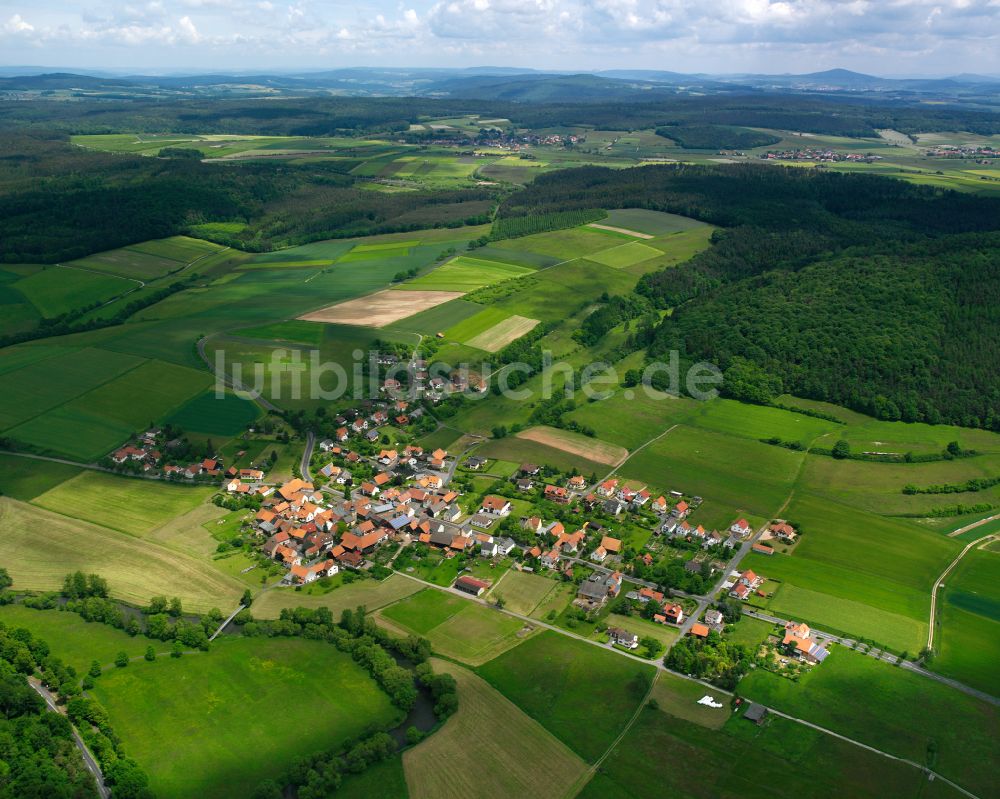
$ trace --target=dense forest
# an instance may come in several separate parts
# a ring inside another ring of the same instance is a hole
[[[727,371],[729,393],[742,399],[764,402],[785,391],[849,406],[884,419],[954,423],[1000,430],[1000,199],[965,195],[872,176],[771,168],[757,165],[702,167],[680,165],[628,170],[589,168],[551,173],[506,200],[499,215],[542,214],[593,207],[643,207],[685,214],[719,225],[713,246],[682,266],[644,276],[636,292],[659,308],[675,308],[648,340],[651,359],[677,348],[687,359],[709,359]]]
[[[765,146],[779,142],[780,138],[770,134],[742,127],[721,125],[676,124],[657,128],[656,134],[675,142],[681,147],[687,149],[748,149]]]
[[[670,98],[647,101],[626,100],[583,102],[516,102],[500,100],[435,99],[414,97],[351,97],[292,99],[199,99],[195,100],[133,99],[117,101],[78,99],[71,102],[51,100],[0,101],[0,127],[81,133],[142,132],[221,133],[308,136],[351,135],[406,131],[410,124],[423,120],[473,114],[509,119],[517,125],[532,128],[581,125],[610,130],[637,130],[672,125],[760,127],[848,136],[876,136],[879,129],[891,128],[906,133],[963,130],[981,134],[1000,133],[1000,115],[952,106],[873,102],[834,96],[814,97],[792,94],[760,94],[749,91],[744,94]]]
[[[74,147],[60,137],[11,133],[0,136],[0,262],[48,263],[69,260],[104,250],[183,232],[190,225],[208,221],[234,221],[246,223],[246,228],[221,242],[246,250],[261,251],[323,239],[487,221],[491,195],[485,190],[419,191],[391,194],[360,190],[342,163],[320,162],[299,166],[276,163],[250,163],[222,166],[188,158],[153,159],[90,151]]]

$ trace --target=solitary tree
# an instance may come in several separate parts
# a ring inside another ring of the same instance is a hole
[[[119,652],[115,659],[115,665],[120,668],[128,667],[129,661],[129,656],[124,652]]]
[[[250,590],[246,589],[243,594],[241,600],[241,604],[245,607],[249,607],[252,602],[252,594]]]
[[[92,677],[92,678],[96,678],[100,676],[102,672],[102,669],[100,664],[97,660],[93,660],[91,665],[88,671],[88,675]]]
[[[156,653],[154,648],[151,644],[146,649],[144,656],[145,660],[149,662],[152,662],[156,660]]]
[[[848,441],[841,439],[833,446],[832,453],[833,457],[839,459],[845,459],[850,457],[851,451],[850,445]]]

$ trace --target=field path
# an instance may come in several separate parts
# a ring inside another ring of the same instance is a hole
[[[652,239],[656,236],[621,227],[617,227],[598,223],[590,223],[587,227],[614,232],[620,233],[642,239]]]
[[[948,537],[956,537],[961,535],[964,533],[993,521],[1000,519],[1000,514],[995,514],[995,515],[985,518],[957,529],[950,533],[948,533]]]
[[[206,345],[210,336],[205,336],[197,341],[197,351],[200,358],[207,366],[210,372],[227,385],[239,392],[243,392],[244,395],[251,396],[250,392],[245,389],[242,384],[235,381],[228,375],[216,372],[214,365],[206,352]],[[257,394],[252,398],[266,410],[272,412],[281,413],[280,409],[261,395]]]
[[[673,425],[662,432],[643,443],[633,450],[623,459],[606,475],[593,486],[589,490],[594,490],[600,483],[609,479],[629,460],[640,451],[664,437],[679,426],[680,423]]]
[[[534,625],[603,649],[615,655],[628,658],[647,665],[653,665],[658,671],[664,671],[686,680],[698,683],[714,691],[733,696],[733,692],[720,688],[697,678],[667,668],[661,659],[651,661],[582,636],[560,627],[502,608],[498,608],[483,598],[476,598],[455,588],[440,586],[402,572],[396,571],[394,573],[430,588],[457,596],[465,600],[489,606],[498,612],[517,618],[529,624]],[[981,799],[974,794],[923,765],[910,760],[893,755],[805,720],[794,717],[768,707],[769,712],[787,719],[801,724],[882,756],[912,766],[928,776],[943,781],[971,799]],[[929,675],[924,669],[914,669],[915,673]],[[646,705],[645,699],[640,706],[640,710]],[[608,755],[607,751],[601,761]]]
[[[937,602],[939,589],[944,586],[944,581],[967,553],[978,545],[996,539],[1000,534],[992,533],[968,543],[936,580],[932,589],[929,628],[926,649],[930,651],[933,649],[935,630],[937,619]],[[971,529],[993,519],[985,519],[979,522],[964,529]]]

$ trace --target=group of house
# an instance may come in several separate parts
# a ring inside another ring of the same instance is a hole
[[[483,393],[488,390],[488,383],[478,374],[465,369],[454,369],[445,374],[431,374],[428,362],[421,358],[414,358],[406,366],[405,375],[397,370],[383,380],[379,392],[398,401],[405,395],[425,399],[437,403],[451,394],[462,393]],[[405,377],[406,385],[398,378]]]

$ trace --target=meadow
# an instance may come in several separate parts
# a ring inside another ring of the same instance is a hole
[[[989,795],[997,767],[997,752],[994,744],[1000,731],[1000,716],[996,708],[936,682],[898,668],[894,668],[865,655],[837,647],[822,665],[794,682],[759,669],[744,677],[738,688],[742,695],[898,756],[923,764],[931,757],[931,767],[974,793]]]
[[[216,253],[221,252],[224,248],[217,244],[184,236],[175,236],[170,238],[148,241],[118,249],[95,254],[70,262],[70,266],[146,282],[156,280]]]
[[[564,451],[572,455],[612,466],[619,464],[627,457],[628,453],[623,447],[567,430],[542,425],[531,427],[516,434],[518,438],[538,443],[546,446]]]
[[[327,607],[337,619],[343,610],[364,606],[370,611],[374,611],[422,590],[422,584],[399,575],[391,575],[382,581],[362,580],[343,586],[325,594],[313,595],[286,588],[271,590],[254,599],[252,613],[256,618],[269,619],[278,618],[282,609],[300,607],[312,608]]]
[[[637,264],[662,255],[661,251],[644,243],[632,241],[587,255],[587,260],[593,261],[612,268],[619,269]]]
[[[866,637],[899,651],[919,651],[925,641],[932,583],[961,547],[961,543],[928,531],[912,523],[881,517],[811,495],[797,494],[783,515],[805,532],[791,555],[749,555],[743,565],[784,583],[769,606],[777,615],[792,616],[851,635]]]
[[[536,574],[510,569],[491,589],[489,597],[495,599],[502,597],[507,609],[523,615],[529,615],[560,588],[560,582]]]
[[[604,753],[644,699],[656,674],[652,668],[551,631],[545,631],[482,666],[476,671],[488,682],[585,760],[592,763]]]
[[[450,673],[456,679],[460,698],[458,712],[429,738],[402,755],[410,799],[463,799],[473,794],[484,799],[503,799],[514,796],[530,796],[545,799],[561,799],[585,772],[586,764],[568,748],[477,675],[452,663],[432,661],[436,672]]]
[[[139,287],[137,282],[110,275],[99,274],[80,268],[57,265],[42,269],[11,284],[11,288],[17,291],[33,305],[42,317],[54,317],[67,312],[81,309],[96,303],[102,303]]]
[[[22,590],[45,591],[59,589],[66,574],[77,570],[100,575],[108,580],[114,597],[133,604],[144,605],[155,595],[179,596],[185,608],[194,612],[205,612],[212,608],[234,608],[245,586],[236,580],[221,574],[210,565],[182,552],[173,551],[108,528],[55,513],[5,497],[0,497],[0,525],[6,532],[0,539],[0,560],[13,578],[15,588]]]
[[[490,608],[435,589],[426,589],[381,611],[381,615],[417,634],[427,638],[436,652],[472,665],[478,665],[491,659],[518,643],[523,625],[521,621]]]
[[[209,652],[132,664],[124,669],[115,669],[100,678],[93,694],[108,713],[117,733],[128,743],[128,751],[150,775],[151,787],[163,799],[209,796],[238,798],[250,795],[261,780],[277,778],[287,766],[290,749],[302,756],[334,748],[372,727],[391,727],[401,715],[362,667],[330,644],[300,639],[222,639],[216,641]],[[295,712],[274,712],[277,707]]]
[[[602,222],[610,226],[622,228],[653,236],[663,236],[689,230],[707,227],[705,223],[691,218],[669,213],[636,208],[614,209],[608,211],[608,216]]]
[[[1000,551],[977,548],[967,553],[946,581],[944,590],[939,593],[939,627],[936,639],[937,653],[928,666],[933,670],[990,693],[996,693],[997,665],[1000,661]]]
[[[53,610],[33,610],[20,605],[0,605],[0,622],[12,628],[25,628],[49,644],[51,651],[67,665],[73,667],[82,678],[95,660],[104,667],[112,668],[117,654],[123,652],[132,657],[141,657],[150,643],[149,639],[139,636],[133,637],[122,631],[99,622],[88,622],[76,613]],[[156,648],[166,652],[169,646],[162,643],[155,643]]]
[[[201,504],[215,492],[215,488],[175,485],[165,482],[121,477],[93,471],[86,471],[34,498],[33,504],[61,514],[97,524],[140,537]]]
[[[579,798],[650,799],[665,796],[683,796],[698,799],[738,796],[766,799],[826,799],[837,796],[877,799],[890,795],[902,799],[930,799],[926,779],[920,771],[781,718],[771,718],[762,729],[734,717],[721,730],[707,728],[698,721],[670,714],[677,706],[662,702],[659,709],[647,708],[580,794]],[[959,793],[947,788],[934,796],[958,799]],[[819,778],[790,776],[803,771],[823,775]],[[709,712],[728,713],[726,709]]]
[[[0,454],[0,494],[19,500],[28,501],[81,473],[79,468],[64,464],[25,458],[14,455]]]
[[[468,256],[458,256],[433,270],[432,272],[405,283],[401,287],[408,290],[423,290],[468,292],[484,286],[490,285],[531,273],[533,269],[513,264],[507,264],[496,261],[487,261]]]
[[[257,419],[261,412],[257,405],[228,392],[221,398],[217,397],[214,389],[196,396],[167,418],[168,422],[186,431],[221,436],[233,436],[245,430]]]
[[[690,495],[700,495],[706,500],[693,517],[707,527],[727,527],[744,512],[764,518],[771,518],[785,502],[795,481],[803,454],[749,440],[698,429],[681,424],[664,436],[630,457],[617,471],[621,476],[642,481],[661,491],[678,490]],[[747,464],[753,464],[753,470],[746,469]]]

